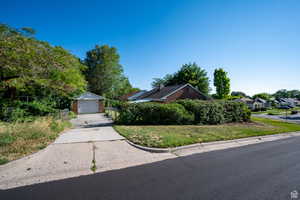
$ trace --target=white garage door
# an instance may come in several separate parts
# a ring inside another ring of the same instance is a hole
[[[78,106],[78,112],[79,114],[88,113],[97,113],[99,110],[99,104],[98,100],[80,100]]]

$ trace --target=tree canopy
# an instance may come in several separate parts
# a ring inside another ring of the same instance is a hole
[[[51,46],[49,43],[35,39],[33,35],[35,31],[30,28],[15,29],[1,23],[0,28],[0,95],[4,98],[14,100],[18,98],[18,96],[23,95],[34,97],[36,96],[40,97],[59,96],[68,98],[85,90],[86,82],[81,71],[85,69],[85,66],[81,64],[78,58],[77,58],[61,47],[57,46]]]
[[[216,88],[216,97],[219,99],[223,99],[228,97],[230,93],[230,80],[227,75],[227,72],[226,72],[221,68],[214,70],[214,85]]]
[[[261,93],[253,95],[254,100],[256,98],[260,98],[266,100],[270,100],[272,97],[272,95],[267,93]]]
[[[205,94],[208,94],[210,90],[209,85],[209,79],[205,70],[200,67],[195,63],[188,63],[190,64],[185,64],[181,67],[182,68],[173,74],[167,74],[165,77],[161,78],[155,78],[151,86],[156,87],[160,84],[162,84],[166,86],[171,85],[176,85],[180,84],[189,83],[200,91]]]
[[[244,97],[248,96],[243,92],[239,91],[232,91],[231,94],[231,96]]]
[[[123,68],[119,63],[120,57],[115,47],[111,47],[107,45],[101,45],[103,46],[96,45],[95,48],[87,52],[86,57],[83,63],[89,68],[85,72],[86,78],[88,82],[88,86],[89,90],[97,94],[109,97],[110,98],[115,98],[135,90],[131,85],[127,77],[123,73]]]
[[[291,90],[281,89],[283,90],[279,90],[274,94],[272,95],[276,98],[296,98],[300,99],[300,91],[298,90]]]

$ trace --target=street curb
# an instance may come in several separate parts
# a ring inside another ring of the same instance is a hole
[[[155,148],[142,146],[134,143],[126,139],[125,140],[126,142],[134,147],[135,147],[142,150],[154,153],[165,153],[170,152],[170,148]]]
[[[273,134],[274,135],[257,136],[245,138],[235,139],[234,140],[218,141],[203,143],[199,143],[188,145],[178,147],[170,148],[155,148],[142,146],[134,143],[126,139],[125,140],[127,143],[139,149],[150,152],[155,153],[171,153],[179,150],[196,148],[199,147],[206,147],[214,145],[234,144],[242,142],[250,142],[261,143],[271,141],[266,139],[272,138],[275,140],[283,139],[300,136],[300,132],[287,132],[289,133]],[[240,145],[242,146],[249,145],[247,144],[243,144],[245,145]]]

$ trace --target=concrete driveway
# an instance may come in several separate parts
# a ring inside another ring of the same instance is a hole
[[[102,114],[87,114],[83,115],[79,115],[76,119],[71,120],[71,122],[75,128],[64,133],[55,141],[55,144],[59,144],[78,143],[87,142],[106,141],[123,140],[121,139],[125,139],[117,133],[112,127],[112,121],[106,117]]]
[[[83,115],[79,115],[77,119],[71,120],[75,128],[65,132],[60,135],[55,142],[43,150],[21,159],[9,163],[5,165],[0,166],[0,189],[4,189],[45,182],[91,174],[95,173],[91,170],[92,164],[92,160],[95,160],[96,172],[100,172],[109,170],[118,169],[149,163],[175,157],[174,155],[169,153],[157,154],[143,151],[135,148],[128,144],[112,127],[112,121],[107,118],[102,114],[87,114]]]

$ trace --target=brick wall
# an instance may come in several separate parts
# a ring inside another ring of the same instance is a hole
[[[104,108],[104,104],[103,100],[99,100],[99,112],[101,113],[105,111]]]
[[[74,102],[73,100],[71,107],[71,111],[72,111],[77,114],[78,114],[78,102],[76,99]]]

